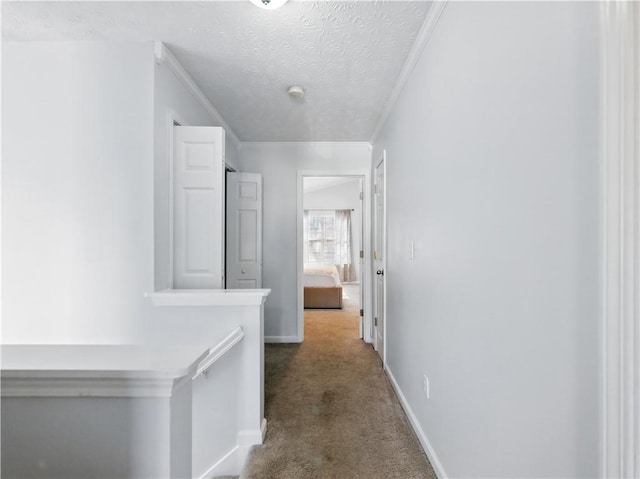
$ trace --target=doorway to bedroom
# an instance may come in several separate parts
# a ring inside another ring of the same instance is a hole
[[[346,321],[353,324],[352,333],[366,340],[363,316],[364,312],[365,256],[365,177],[361,175],[306,175],[301,177],[301,202],[298,209],[301,214],[299,260],[302,264],[299,298],[301,303],[299,309],[302,317],[301,332],[312,323],[322,321],[341,329]]]

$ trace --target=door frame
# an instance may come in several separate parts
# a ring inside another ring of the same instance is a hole
[[[382,153],[379,159],[373,166],[373,177],[376,177],[375,172],[381,163],[383,168],[383,182],[382,189],[384,194],[382,207],[383,209],[382,234],[381,238],[383,251],[382,260],[383,279],[382,298],[383,306],[382,310],[383,318],[383,330],[382,345],[383,353],[381,357],[384,369],[386,368],[387,346],[387,276],[387,186],[387,156],[386,149],[383,149]],[[373,239],[377,233],[377,212],[373,217],[376,223],[373,224],[374,231],[372,241],[372,247],[374,246]],[[375,270],[375,260],[372,255],[372,261],[373,265],[372,272],[372,282],[377,282]],[[374,286],[373,310],[377,309],[377,288]],[[377,343],[377,326],[373,330],[374,335],[373,342],[374,348]],[[378,186],[374,180],[374,187]],[[375,198],[373,201],[375,205]]]
[[[633,2],[602,2],[600,6],[601,98],[600,218],[601,224],[601,249],[600,282],[601,293],[600,334],[600,477],[640,477],[640,471],[640,389],[640,249],[640,94],[637,89],[640,82],[640,4]]]
[[[298,170],[297,175],[297,303],[297,341],[301,343],[304,339],[304,307],[303,284],[304,274],[303,261],[304,239],[303,226],[304,206],[303,201],[304,197],[303,182],[305,177],[357,177],[362,179],[363,198],[362,211],[362,246],[364,253],[363,269],[360,274],[364,300],[361,306],[364,311],[364,315],[362,319],[362,338],[366,343],[371,343],[373,339],[372,288],[371,280],[372,270],[372,263],[367,259],[372,257],[371,244],[371,172],[365,169],[360,170]]]
[[[168,284],[170,289],[174,289],[174,196],[174,144],[175,126],[190,126],[181,115],[172,109],[167,109],[166,116],[167,142],[168,193],[169,237],[168,241],[169,246]]]

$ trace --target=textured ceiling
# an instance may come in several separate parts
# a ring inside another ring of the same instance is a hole
[[[267,11],[257,8],[247,0],[231,1],[185,2],[2,2],[2,40],[75,40],[164,41],[240,139],[244,141],[369,141],[393,87],[427,14],[430,3],[423,1],[291,1],[279,10]],[[291,101],[285,92],[292,83],[302,85],[307,93],[303,101]]]

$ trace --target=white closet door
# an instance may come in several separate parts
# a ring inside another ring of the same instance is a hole
[[[224,287],[224,210],[225,206],[224,183],[224,147],[225,143],[224,130],[218,127],[203,127],[175,126],[174,131],[174,222],[174,289],[218,289]]]
[[[255,173],[227,173],[227,287],[231,289],[249,289],[262,287],[262,175]]]

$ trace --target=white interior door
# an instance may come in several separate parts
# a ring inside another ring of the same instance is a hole
[[[262,287],[262,175],[255,173],[243,173],[229,172],[227,178],[227,288],[234,289],[253,289]]]
[[[386,282],[385,283],[386,239],[386,217],[385,184],[386,152],[384,152],[382,158],[375,169],[375,185],[374,189],[375,207],[374,254],[375,286],[374,337],[375,348],[384,363],[385,312]]]
[[[174,289],[218,289],[224,287],[224,205],[225,201],[224,188],[224,162],[225,146],[224,129],[217,127],[174,126],[173,184],[173,214],[174,254],[173,266],[174,276]]]

